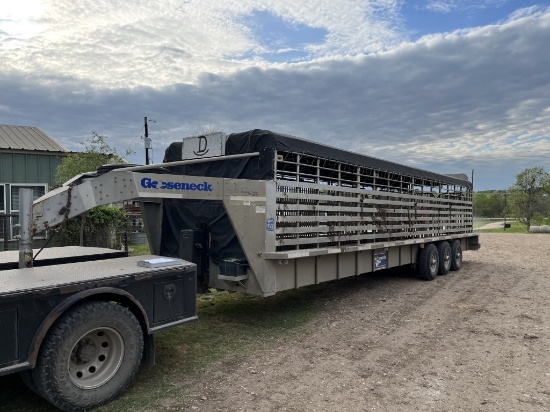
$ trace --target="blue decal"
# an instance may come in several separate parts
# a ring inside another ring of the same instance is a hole
[[[273,218],[268,218],[266,224],[266,230],[269,231],[274,231],[275,223]]]
[[[387,269],[387,253],[379,253],[374,255],[374,270],[377,271],[375,270]]]
[[[154,189],[178,190],[189,191],[213,191],[212,185],[206,182],[200,183],[170,182],[159,181],[155,181],[150,178],[144,177],[141,181],[141,185],[143,188]]]

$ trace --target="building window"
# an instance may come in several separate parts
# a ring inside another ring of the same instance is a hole
[[[15,185],[11,184],[10,187],[10,209],[12,213],[19,211],[19,193],[20,189],[24,188],[33,189],[33,201],[37,199],[46,193],[46,185],[25,184],[21,184]]]
[[[11,213],[15,213],[19,212],[19,193],[20,189],[28,188],[33,190],[33,201],[37,199],[46,193],[47,185],[43,184],[13,184],[9,185],[10,211]],[[18,228],[19,221],[19,217],[11,217],[10,220],[11,239],[18,238],[20,235],[19,226]],[[38,238],[45,237],[45,231],[34,236],[34,238]]]
[[[6,199],[5,195],[6,191],[5,189],[5,185],[1,184],[0,185],[0,214],[5,214],[6,212]],[[5,233],[3,232],[7,231],[8,216],[0,216],[0,240],[4,241]]]
[[[6,201],[5,196],[5,185],[1,184],[0,185],[0,213],[4,213],[6,212],[5,201]]]

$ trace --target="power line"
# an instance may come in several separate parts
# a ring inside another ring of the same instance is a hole
[[[141,136],[141,134],[144,128],[144,126],[141,127],[141,128],[130,144],[128,146],[125,151],[125,152],[129,152],[128,151],[135,141],[138,136]]]
[[[145,164],[148,165],[152,163],[152,156],[151,158],[150,153],[152,150],[152,142],[150,138],[149,139],[148,124],[148,118],[144,116],[144,123],[145,135],[144,139],[145,151]],[[152,120],[153,123],[157,122],[154,120]]]

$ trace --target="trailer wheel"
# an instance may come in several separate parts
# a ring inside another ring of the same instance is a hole
[[[439,268],[439,256],[437,248],[434,244],[430,244],[421,249],[419,260],[419,275],[421,279],[428,280],[433,280],[437,276]]]
[[[460,240],[455,239],[452,244],[451,247],[451,270],[456,271],[460,270],[462,263],[462,253],[461,244]]]
[[[88,410],[111,401],[127,389],[139,367],[143,351],[143,337],[141,327],[134,315],[127,309],[117,304],[99,301],[83,303],[64,315],[50,330],[43,343],[32,377],[39,394],[54,405],[65,411],[79,411]]]
[[[438,270],[439,275],[445,275],[449,273],[451,266],[452,260],[451,247],[447,241],[441,241],[437,246],[439,261],[439,272]]]

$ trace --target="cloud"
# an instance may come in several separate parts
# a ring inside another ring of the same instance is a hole
[[[79,3],[66,3],[65,16],[80,12],[89,30],[86,34],[63,33],[60,17],[53,18],[55,30],[42,35],[54,38],[57,33],[63,46],[56,60],[44,50],[19,67],[19,60],[12,61],[10,71],[4,65],[0,83],[4,103],[0,104],[0,117],[12,124],[38,125],[72,150],[94,130],[111,138],[110,143],[122,151],[129,146],[139,151],[144,114],[156,122],[149,125],[157,163],[170,142],[215,126],[228,133],[261,128],[287,133],[361,153],[440,172],[463,172],[475,167],[478,180],[487,188],[505,187],[522,168],[548,164],[550,150],[550,54],[544,53],[549,41],[550,9],[523,10],[500,24],[425,36],[418,40],[388,47],[395,40],[398,30],[373,30],[363,43],[353,36],[345,24],[330,23],[331,16],[308,16],[301,2],[267,2],[272,13],[288,23],[323,28],[333,36],[342,36],[345,47],[337,49],[328,39],[312,59],[293,64],[270,64],[257,57],[244,60],[227,59],[260,47],[242,16],[254,16],[253,2],[243,1],[232,3],[228,10],[220,5],[189,2],[180,3],[152,2],[147,10],[156,10],[147,21],[139,4],[125,3],[127,14],[110,8],[112,3],[97,1],[95,10],[79,10]],[[385,46],[370,52],[341,56],[344,50],[369,49],[373,38]],[[369,10],[374,14],[394,13],[395,2],[380,3],[381,11]],[[171,16],[162,29],[159,19],[163,14]],[[103,21],[94,15],[121,14]],[[32,46],[52,44],[39,37]],[[225,32],[224,42],[215,42]],[[88,43],[79,48],[84,38]],[[139,154],[134,161],[142,161]]]
[[[441,13],[449,13],[459,11],[475,10],[486,9],[492,7],[498,7],[510,2],[512,0],[428,0],[424,7],[429,11]]]
[[[201,72],[230,73],[252,65],[269,65],[262,57],[263,45],[253,31],[255,12],[267,12],[290,24],[324,30],[326,35],[321,43],[299,45],[306,59],[338,55],[349,55],[380,50],[398,42],[399,36],[393,27],[398,8],[398,0],[320,0],[316,2],[298,2],[287,0],[271,0],[259,3],[252,0],[203,2],[196,0],[135,0],[80,2],[59,2],[52,0],[43,0],[33,13],[24,11],[28,8],[15,8],[0,24],[0,58],[7,63],[7,67],[28,74],[56,74],[77,78],[99,87],[122,88],[142,85],[160,87],[170,84],[195,82]],[[23,0],[28,7],[37,0]],[[250,57],[242,61],[241,56]]]
[[[547,5],[546,7],[538,5],[533,5],[535,6],[526,7],[518,9],[511,13],[508,18],[505,22],[509,22],[521,20],[523,18],[536,18],[544,16],[550,9]]]

